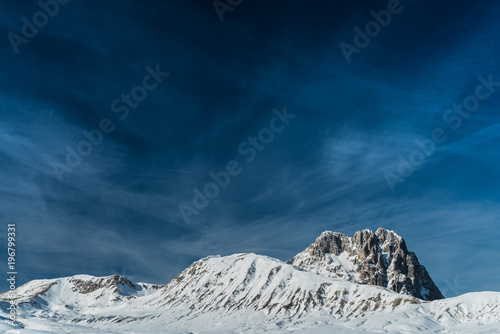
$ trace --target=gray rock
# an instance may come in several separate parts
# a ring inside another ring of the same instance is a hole
[[[424,266],[420,264],[416,255],[408,250],[404,239],[392,231],[380,228],[376,232],[365,230],[356,232],[353,237],[349,237],[342,233],[326,231],[312,244],[302,252],[287,262],[305,270],[333,278],[340,278],[357,283],[381,286],[399,293],[410,295],[425,300],[435,300],[444,298],[440,291],[431,278]]]

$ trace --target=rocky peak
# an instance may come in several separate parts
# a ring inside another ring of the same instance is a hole
[[[68,281],[74,286],[74,291],[77,291],[82,294],[86,294],[91,293],[99,289],[104,288],[109,288],[115,293],[121,293],[121,288],[128,288],[137,289],[136,285],[135,285],[125,277],[119,275],[115,275],[103,277],[89,277],[81,275],[70,277]]]
[[[355,233],[352,238],[337,232],[325,231],[309,247],[287,262],[308,271],[333,278],[340,278],[357,283],[382,286],[397,292],[412,295],[423,300],[431,300],[444,298],[439,290],[430,277],[425,268],[418,261],[416,255],[408,250],[404,239],[394,232],[379,227],[375,232],[366,229]]]

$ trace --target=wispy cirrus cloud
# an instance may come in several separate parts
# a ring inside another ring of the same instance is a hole
[[[357,229],[383,227],[392,228],[405,237],[439,284],[458,276],[468,290],[497,287],[493,270],[484,264],[498,254],[496,243],[498,160],[496,151],[499,97],[493,96],[393,194],[388,188],[383,173],[414,149],[414,139],[426,139],[433,127],[446,126],[442,112],[474,90],[478,75],[499,72],[496,42],[500,33],[497,22],[498,4],[416,3],[399,15],[349,67],[338,48],[340,42],[380,3],[319,4],[305,7],[299,2],[272,2],[263,12],[260,4],[246,2],[220,24],[210,4],[120,1],[120,3],[72,3],[16,56],[2,43],[4,68],[0,74],[2,88],[0,134],[0,213],[5,219],[17,221],[20,227],[19,259],[23,266],[21,280],[86,272],[101,275],[118,272],[143,281],[166,282],[192,261],[212,253],[257,252],[288,260],[326,229],[352,234]],[[186,225],[178,210],[178,203],[192,198],[192,188],[207,183],[209,171],[221,170],[228,161],[238,156],[237,145],[267,124],[273,108],[287,104],[289,112],[299,115],[209,206],[194,224]],[[61,185],[49,164],[65,159],[65,147],[83,139],[81,131],[93,129],[102,117],[114,117],[109,104],[143,78],[145,65],[162,63],[171,73],[168,81],[146,99]],[[36,9],[36,4],[1,4],[2,29],[5,33],[19,26],[18,18]],[[463,268],[454,265],[463,260],[473,274],[462,276]],[[474,285],[480,271],[490,274]]]

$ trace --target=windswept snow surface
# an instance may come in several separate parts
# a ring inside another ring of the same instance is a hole
[[[377,286],[357,284],[341,279],[330,278],[303,270],[275,259],[250,253],[219,257],[208,257],[194,263],[165,286],[134,283],[121,276],[97,277],[82,275],[58,279],[32,281],[18,288],[18,327],[8,325],[6,294],[0,294],[0,333],[14,334],[67,333],[228,333],[354,333],[500,333],[500,292],[472,293],[453,298],[428,302]]]

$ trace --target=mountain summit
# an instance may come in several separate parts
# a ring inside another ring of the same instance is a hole
[[[444,298],[440,291],[431,278],[424,266],[420,264],[416,255],[408,250],[404,239],[394,232],[380,227],[374,232],[370,230],[357,231],[352,238],[341,233],[326,231],[319,236],[314,243],[291,259],[287,263],[322,276],[345,279],[353,283],[374,285],[384,287],[399,293],[410,295],[428,301]]]

